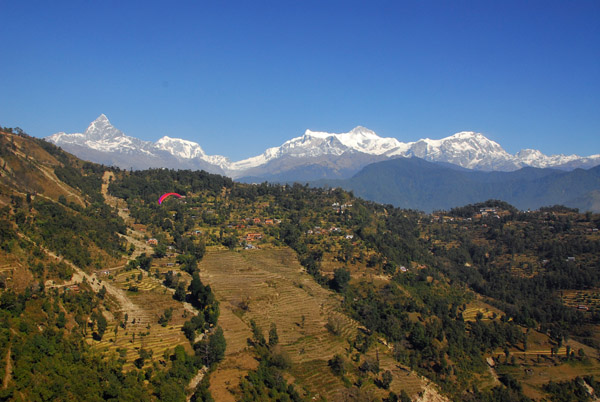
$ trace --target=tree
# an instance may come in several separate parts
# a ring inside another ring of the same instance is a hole
[[[100,341],[102,338],[107,328],[107,321],[105,317],[104,317],[102,313],[96,313],[95,319],[97,327],[97,332],[94,333],[93,336],[96,340]]]
[[[150,270],[151,265],[152,261],[152,257],[147,255],[145,253],[137,257],[137,261],[141,269],[148,271]]]
[[[65,313],[64,311],[60,311],[57,318],[56,324],[58,328],[64,328],[66,324],[66,318]]]
[[[153,257],[158,258],[162,258],[166,256],[167,250],[167,246],[163,243],[159,243],[154,249]]]
[[[351,278],[350,273],[347,269],[343,268],[338,268],[334,270],[334,276],[331,281],[331,285],[332,289],[336,290],[336,291],[341,293],[345,291],[349,282]]]
[[[173,299],[180,301],[184,301],[186,297],[186,294],[185,287],[184,283],[180,283],[178,284],[173,297],[175,298]]]
[[[221,328],[219,326],[208,338],[196,343],[194,347],[196,354],[201,360],[205,366],[209,367],[213,364],[222,360],[224,356],[226,345],[226,341]]]
[[[182,330],[187,339],[191,342],[195,341],[196,332],[196,328],[192,322],[190,321],[186,321],[183,326]]]
[[[392,373],[388,370],[386,370],[382,375],[381,381],[379,383],[383,389],[389,389],[389,387],[393,379],[393,377]]]
[[[258,326],[254,320],[251,320],[250,323],[253,336],[252,341],[253,341],[255,345],[259,345],[264,346],[266,343],[266,341],[261,328]]]
[[[162,316],[158,318],[158,323],[162,325],[160,326],[166,327],[168,323],[171,319],[172,317],[173,309],[174,308],[170,307],[166,309],[165,309]]]
[[[278,337],[277,329],[275,323],[272,323],[270,328],[269,335],[269,346],[272,347],[277,345],[279,340]]]
[[[213,334],[210,335],[209,340],[209,344],[211,352],[211,358],[212,362],[219,362],[224,358],[224,354],[226,349],[226,341],[224,336],[223,331],[220,327],[217,327]]]
[[[335,375],[341,376],[346,373],[345,365],[345,361],[344,359],[341,355],[337,354],[327,362],[330,368]]]

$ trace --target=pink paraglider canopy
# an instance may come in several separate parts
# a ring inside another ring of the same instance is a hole
[[[170,196],[175,196],[179,198],[183,198],[182,197],[180,194],[172,192],[168,193],[166,193],[161,196],[158,201],[159,205],[167,198]]]

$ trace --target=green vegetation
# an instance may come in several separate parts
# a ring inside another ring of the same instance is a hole
[[[301,401],[303,400],[295,389],[293,385],[287,383],[282,374],[282,370],[289,368],[290,364],[289,358],[280,349],[276,347],[277,343],[276,327],[272,326],[269,332],[269,340],[267,344],[262,329],[252,322],[252,329],[253,337],[247,341],[253,345],[254,351],[259,362],[258,368],[247,375],[240,385],[241,393],[238,401],[248,402],[260,400],[287,401]]]
[[[310,293],[317,289],[343,305],[343,311],[321,311],[319,317],[298,317],[298,331],[316,325],[325,335],[346,346],[332,351],[319,367],[350,397],[373,396],[382,400],[405,400],[409,397],[391,369],[413,371],[434,381],[444,393],[457,400],[524,401],[542,396],[554,400],[587,399],[584,383],[600,392],[597,382],[586,371],[597,373],[600,325],[600,216],[558,206],[523,213],[505,203],[495,200],[431,214],[363,201],[340,189],[319,189],[301,185],[241,184],[209,173],[158,169],[130,173],[79,161],[52,145],[20,134],[2,134],[0,192],[0,258],[0,312],[0,372],[6,373],[0,397],[7,399],[44,400],[185,400],[187,386],[201,366],[209,369],[195,388],[194,400],[210,400],[210,374],[226,356],[225,334],[219,323],[220,308],[209,277],[199,275],[198,263],[219,250],[248,260],[257,249],[289,247],[312,278],[329,291],[294,281],[294,291]],[[235,301],[237,317],[249,325],[253,337],[249,340],[256,363],[233,392],[239,400],[300,400],[310,393],[288,383],[285,372],[294,372],[295,363],[284,350],[289,346],[289,332],[278,323],[266,322],[267,337],[257,323],[249,320],[253,294]],[[545,367],[567,367],[572,375],[547,384],[534,383],[526,372]],[[159,352],[146,339],[157,328],[180,338],[179,343]],[[161,193],[173,191],[185,196],[156,203]],[[44,187],[42,178],[54,174],[61,184]],[[118,295],[135,302],[128,316]],[[150,314],[140,305],[157,304]],[[94,283],[82,275],[95,272]],[[260,286],[277,287],[267,280]],[[380,365],[386,358],[394,364]]]
[[[340,190],[315,189],[304,186],[246,185],[221,182],[207,184],[202,190],[176,181],[165,190],[187,193],[186,202],[162,208],[173,215],[157,219],[154,205],[143,206],[152,197],[142,196],[136,216],[141,222],[156,228],[175,228],[180,221],[181,235],[198,230],[203,233],[202,240],[207,246],[224,245],[230,249],[245,245],[243,225],[252,226],[247,220],[258,216],[281,220],[279,225],[258,225],[255,230],[274,245],[285,243],[294,249],[306,270],[319,282],[344,295],[347,311],[370,331],[385,336],[395,347],[395,355],[399,362],[434,380],[451,394],[459,395],[476,384],[476,378],[486,371],[484,357],[507,348],[522,348],[526,341],[524,328],[539,330],[559,344],[582,331],[586,324],[598,324],[598,312],[583,312],[563,304],[557,292],[563,289],[586,289],[599,285],[598,271],[592,269],[599,261],[600,241],[588,235],[587,229],[597,226],[597,217],[591,215],[586,222],[576,211],[550,209],[522,214],[506,203],[494,201],[429,215],[366,202]],[[466,305],[473,301],[476,293],[488,297],[488,301],[504,313],[493,320],[464,321],[462,317]],[[352,279],[356,270],[384,274],[390,279],[383,283]],[[151,183],[153,177],[161,174],[172,179],[174,172],[151,172],[144,176],[142,172],[135,173]],[[203,297],[192,291],[191,302]],[[494,211],[481,215],[484,208]],[[188,335],[192,333],[192,325],[188,325]],[[574,264],[569,257],[577,256]],[[520,392],[516,387],[510,393]]]

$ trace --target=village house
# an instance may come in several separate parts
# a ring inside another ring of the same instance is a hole
[[[245,240],[248,241],[252,241],[261,240],[262,238],[262,234],[258,233],[248,233],[247,235],[246,233]]]
[[[80,289],[78,284],[74,284],[66,287],[65,289],[71,291],[75,293],[79,293]]]
[[[158,245],[158,240],[154,238],[151,238],[147,240],[147,244],[150,245]]]

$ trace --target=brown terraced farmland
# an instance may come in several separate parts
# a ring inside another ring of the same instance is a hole
[[[338,295],[320,286],[306,273],[298,262],[293,251],[286,248],[239,251],[209,251],[199,266],[203,283],[210,284],[220,303],[219,325],[223,328],[227,343],[226,358],[211,376],[211,393],[217,401],[235,401],[234,392],[243,376],[257,365],[247,341],[251,336],[250,321],[254,320],[266,334],[273,322],[277,326],[280,347],[289,355],[292,362],[289,381],[295,384],[298,390],[308,394],[316,399],[341,400],[346,390],[342,381],[331,372],[327,363],[335,354],[340,354],[350,361],[348,341],[354,338],[360,329],[358,323],[342,313],[341,299]],[[379,352],[382,369],[389,370],[395,375],[390,389],[398,393],[403,388],[413,396],[423,389],[424,383],[420,378],[400,368],[390,356],[386,348],[380,345]],[[338,335],[333,334],[325,327],[329,320],[333,320],[339,328]],[[388,394],[372,386],[371,392],[383,396]]]
[[[87,339],[88,343],[100,350],[122,357],[125,362],[125,369],[133,369],[133,361],[139,357],[139,351],[143,349],[151,352],[153,358],[146,360],[146,365],[150,365],[152,361],[160,361],[164,364],[164,352],[168,349],[172,352],[176,345],[183,345],[189,353],[192,349],[181,329],[185,320],[195,312],[190,306],[174,300],[171,291],[161,285],[159,280],[138,269],[128,271],[122,270],[115,274],[113,279],[105,280],[103,284],[121,289],[128,301],[126,305],[121,305],[112,312],[103,312],[108,322],[108,327],[101,341],[92,340],[92,331],[88,332]],[[168,308],[172,308],[172,317],[166,326],[159,324],[158,319]],[[126,291],[130,286],[136,286],[137,292]],[[128,321],[123,325],[126,313]],[[143,279],[137,279],[140,272]]]

